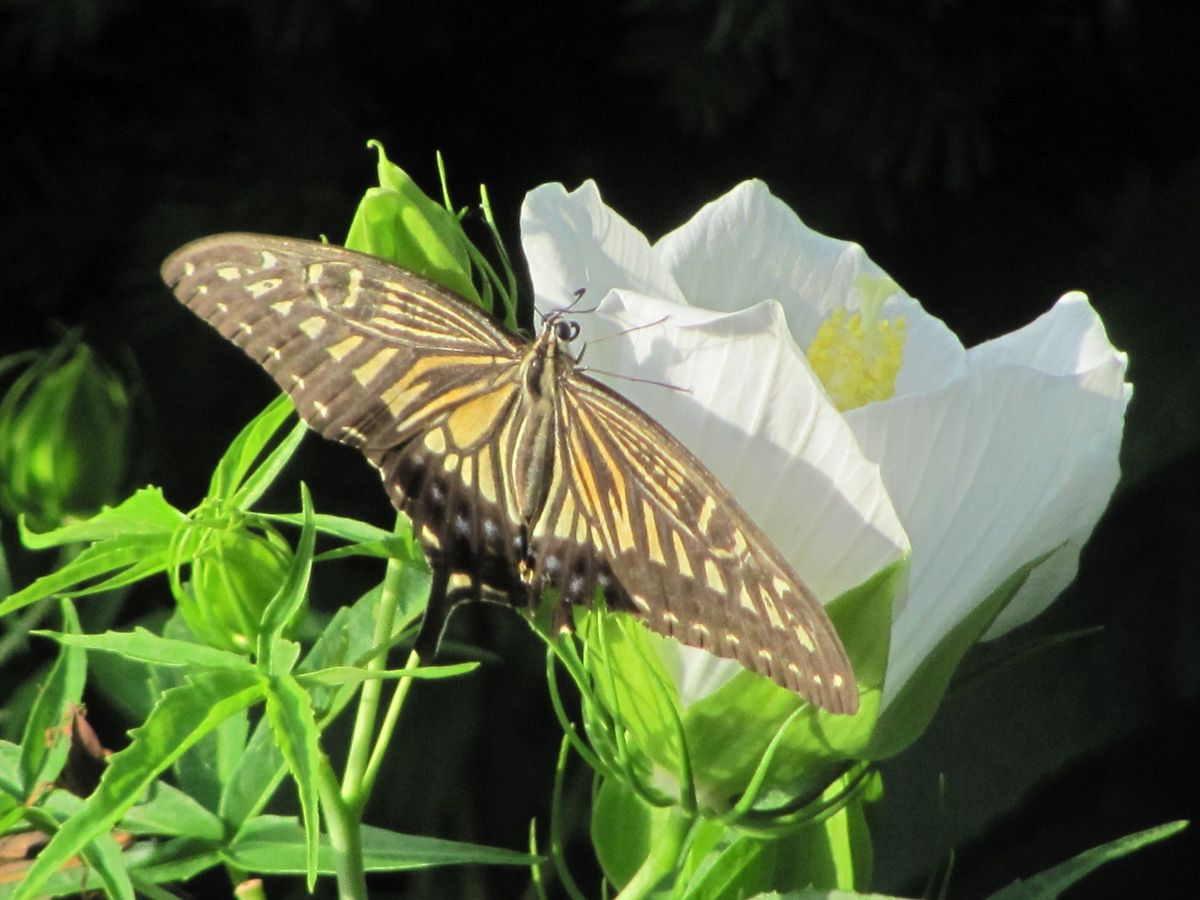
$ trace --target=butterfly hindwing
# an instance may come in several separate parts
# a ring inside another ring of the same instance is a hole
[[[561,467],[556,490],[531,538],[540,566],[550,557],[566,557],[583,544],[602,562],[596,576],[615,606],[632,612],[657,631],[743,664],[833,711],[856,712],[859,697],[850,664],[825,611],[727,490],[682,444],[626,400],[586,376],[577,374],[561,392],[557,456]]]

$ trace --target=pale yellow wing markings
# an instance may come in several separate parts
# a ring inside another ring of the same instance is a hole
[[[834,711],[854,712],[858,705],[857,686],[841,643],[818,601],[726,489],[685,447],[632,405],[589,378],[577,374],[565,384],[560,400],[561,434],[584,434],[587,440],[559,440],[561,491],[572,499],[580,515],[618,536],[627,528],[639,549],[608,554],[612,578],[630,596],[632,604],[652,627],[723,656],[733,658]],[[594,483],[612,486],[618,501],[595,503],[596,492],[579,486]]]

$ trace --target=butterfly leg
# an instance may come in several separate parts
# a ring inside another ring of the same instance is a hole
[[[429,598],[414,648],[421,660],[431,660],[435,655],[452,608],[448,601],[449,568],[442,563],[432,561],[432,578]]]
[[[414,648],[421,660],[429,660],[435,656],[451,614],[460,603],[482,600],[482,586],[477,578],[460,573],[453,573],[443,561],[431,561],[432,575],[430,595]],[[462,584],[460,579],[468,579]],[[452,587],[451,580],[456,582]]]

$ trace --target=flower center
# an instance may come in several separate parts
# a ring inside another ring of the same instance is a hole
[[[860,275],[856,285],[862,297],[860,311],[849,316],[845,309],[835,309],[818,330],[807,351],[810,364],[838,409],[844,412],[874,401],[890,398],[894,394],[896,377],[902,362],[906,333],[904,318],[878,319],[885,299],[899,288],[891,279],[872,279]]]

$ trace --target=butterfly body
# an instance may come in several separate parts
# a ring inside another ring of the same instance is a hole
[[[473,305],[423,277],[376,258],[322,243],[231,233],[205,238],[177,250],[163,265],[163,278],[186,305],[265,368],[292,398],[301,417],[324,437],[357,447],[377,467],[393,503],[413,520],[434,572],[432,596],[417,648],[431,650],[454,603],[496,593],[514,604],[536,607],[547,587],[557,592],[557,620],[569,623],[569,609],[603,591],[608,608],[636,615],[657,631],[738,661],[834,712],[855,712],[858,690],[844,650],[822,607],[726,489],[681,443],[620,395],[581,371],[570,348],[579,326],[552,312],[532,342],[511,335]]]

